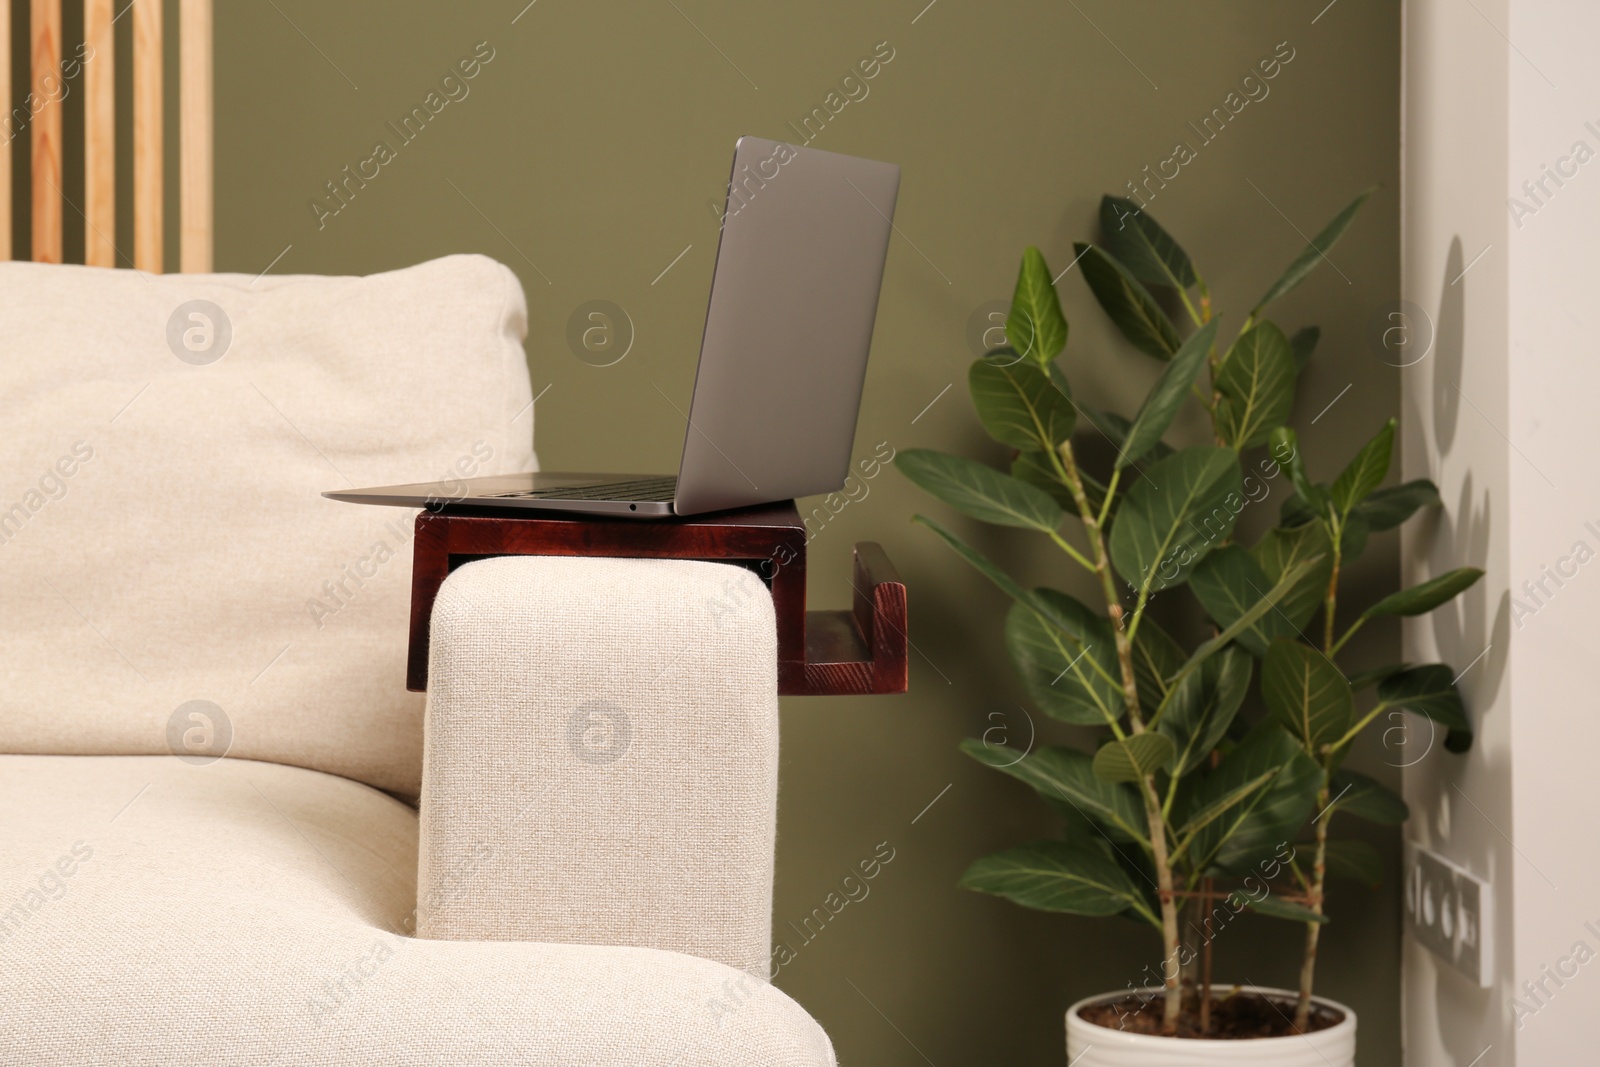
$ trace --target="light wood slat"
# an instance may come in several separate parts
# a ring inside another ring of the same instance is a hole
[[[185,272],[210,272],[213,259],[213,72],[212,49],[213,19],[212,0],[180,0],[180,269]]]
[[[61,122],[64,87],[61,81],[61,0],[31,0],[31,87],[36,100],[44,102],[31,121],[31,149],[32,257],[36,262],[61,263],[63,259],[62,216],[62,155]]]
[[[138,269],[157,273],[163,271],[163,163],[162,62],[163,20],[160,0],[132,0],[133,40],[133,158],[134,262]]]
[[[85,0],[84,17],[86,51],[83,70],[85,101],[85,263],[91,266],[112,267],[116,265],[115,239],[116,227],[115,196],[115,142],[113,0]]]
[[[11,0],[0,0],[0,115],[8,116],[0,126],[0,259],[10,260],[13,254],[12,227],[12,196],[13,166],[12,141],[18,131],[14,120],[10,118],[11,106]]]

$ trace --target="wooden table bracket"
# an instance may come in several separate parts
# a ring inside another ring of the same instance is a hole
[[[855,544],[851,609],[806,611],[806,528],[792,500],[777,504],[711,515],[661,520],[617,519],[479,508],[423,512],[416,519],[407,686],[412,691],[426,690],[430,625],[433,603],[444,580],[455,567],[475,559],[512,555],[685,559],[742,564],[755,570],[772,591],[778,634],[778,687],[780,695],[904,694],[908,685],[907,590],[880,545],[869,541]]]

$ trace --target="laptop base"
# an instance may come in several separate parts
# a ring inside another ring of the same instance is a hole
[[[675,515],[673,504],[677,477],[656,475],[554,472],[535,472],[322,493],[327,498],[348,502],[418,508],[435,511],[456,507],[504,509],[515,512],[562,512],[630,518],[663,518]]]

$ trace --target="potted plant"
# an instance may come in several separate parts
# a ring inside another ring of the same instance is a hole
[[[1107,197],[1101,203],[1102,246],[1075,246],[1083,275],[1100,304],[1133,346],[1166,365],[1133,418],[1081,406],[1059,361],[1069,331],[1042,253],[1026,250],[1006,324],[1006,344],[972,364],[968,384],[979,419],[993,439],[1013,450],[1009,471],[929,450],[903,451],[896,467],[948,506],[983,522],[1035,531],[1059,549],[1069,572],[1081,569],[1095,591],[1095,607],[1054,588],[1027,589],[936,520],[916,516],[1012,599],[1004,639],[1032,701],[1054,719],[1099,730],[1093,751],[1058,745],[1023,751],[974,738],[962,743],[967,755],[1030,785],[1064,820],[1061,838],[1010,847],[971,864],[961,884],[1043,910],[1138,919],[1159,934],[1162,957],[1149,982],[1072,1006],[1067,1015],[1068,1056],[1077,1065],[1225,1063],[1352,1065],[1357,1021],[1348,1008],[1313,996],[1314,969],[1330,871],[1372,880],[1382,870],[1370,848],[1329,838],[1336,813],[1392,824],[1407,817],[1404,801],[1379,783],[1341,767],[1356,735],[1385,711],[1412,711],[1442,725],[1455,752],[1470,744],[1469,725],[1448,666],[1398,666],[1347,676],[1336,659],[1354,631],[1375,616],[1420,614],[1450,600],[1482,574],[1465,567],[1385,598],[1339,628],[1339,579],[1375,531],[1391,529],[1439,497],[1426,480],[1380,489],[1392,461],[1393,419],[1327,483],[1314,482],[1289,427],[1295,384],[1319,337],[1314,327],[1287,337],[1262,311],[1308,275],[1347,228],[1367,195],[1363,192],[1313,240],[1224,342],[1204,278],[1170,234],[1129,200]],[[1212,942],[1230,917],[1246,910],[1305,925],[1300,988],[1294,992],[1211,986]],[[1161,627],[1150,608],[1169,591],[1205,620],[1204,636],[1184,644]],[[1163,440],[1182,405],[1197,402],[1209,416],[1211,441],[1175,447]],[[1236,519],[1274,493],[1282,500],[1277,524],[1248,547],[1235,541]],[[1253,687],[1265,712],[1252,723],[1239,713]]]

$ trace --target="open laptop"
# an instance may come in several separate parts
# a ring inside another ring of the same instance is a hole
[[[845,485],[899,182],[899,166],[744,136],[736,147],[683,453],[678,475],[540,472],[324,493],[335,500],[414,507],[484,506],[642,517],[698,514],[835,491]]]

